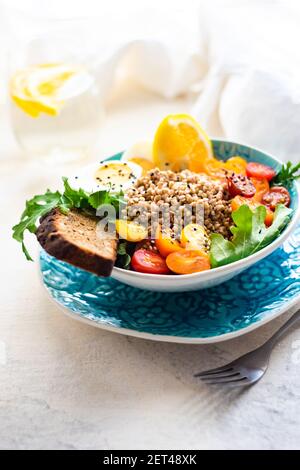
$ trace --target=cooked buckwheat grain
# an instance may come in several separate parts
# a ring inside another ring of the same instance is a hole
[[[204,225],[208,233],[219,233],[230,239],[231,233],[229,229],[232,224],[230,199],[226,184],[218,180],[211,180],[208,175],[194,173],[188,170],[177,173],[170,171],[160,171],[158,168],[150,171],[144,176],[140,177],[131,188],[127,191],[125,196],[128,204],[127,209],[130,218],[135,218],[129,214],[133,206],[138,205],[143,209],[144,219],[148,224],[149,232],[150,230],[150,214],[158,213],[158,222],[162,223],[161,211],[167,207],[170,207],[170,226],[174,237],[177,238],[181,228],[176,216],[176,209],[186,207],[186,213],[190,217],[189,222],[196,222],[196,209],[202,206],[204,211]]]

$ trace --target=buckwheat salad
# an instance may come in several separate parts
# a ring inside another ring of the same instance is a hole
[[[289,186],[299,175],[300,164],[293,166],[289,161],[278,173],[271,167],[255,162],[248,161],[239,155],[234,155],[224,161],[215,157],[211,142],[199,124],[190,115],[172,115],[166,117],[158,127],[152,143],[139,143],[123,153],[122,158],[94,163],[76,175],[63,179],[64,191],[47,192],[28,201],[19,223],[13,227],[13,237],[21,243],[26,257],[31,259],[24,243],[25,230],[35,233],[42,247],[53,256],[99,275],[109,276],[113,266],[148,274],[173,275],[186,275],[220,267],[251,255],[265,247],[275,240],[290,221],[292,213]]]

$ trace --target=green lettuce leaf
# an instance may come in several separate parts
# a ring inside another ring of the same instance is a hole
[[[221,234],[211,234],[211,240],[210,259],[212,268],[225,265],[249,256],[267,246],[278,237],[289,221],[293,211],[283,205],[278,205],[275,212],[273,222],[271,226],[267,228],[264,222],[266,214],[266,207],[260,206],[253,211],[246,205],[242,205],[240,208],[232,213],[232,217],[235,224],[231,229],[233,236],[232,241],[226,240]]]

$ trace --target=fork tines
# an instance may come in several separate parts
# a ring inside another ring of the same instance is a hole
[[[234,368],[227,365],[227,366],[222,367],[204,371],[196,374],[195,373],[194,377],[199,377],[203,381],[208,384],[224,384],[228,385],[232,384],[236,386],[240,384],[241,385],[245,385],[245,381],[247,381],[247,377],[243,376],[239,371],[234,369]]]

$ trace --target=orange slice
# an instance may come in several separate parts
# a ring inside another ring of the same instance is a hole
[[[155,166],[163,170],[169,169],[176,172],[186,169],[197,172],[203,171],[203,163],[213,158],[213,152],[211,142],[205,132],[194,118],[186,114],[180,114],[176,115],[169,115],[160,124],[156,132],[153,144],[153,158]]]

